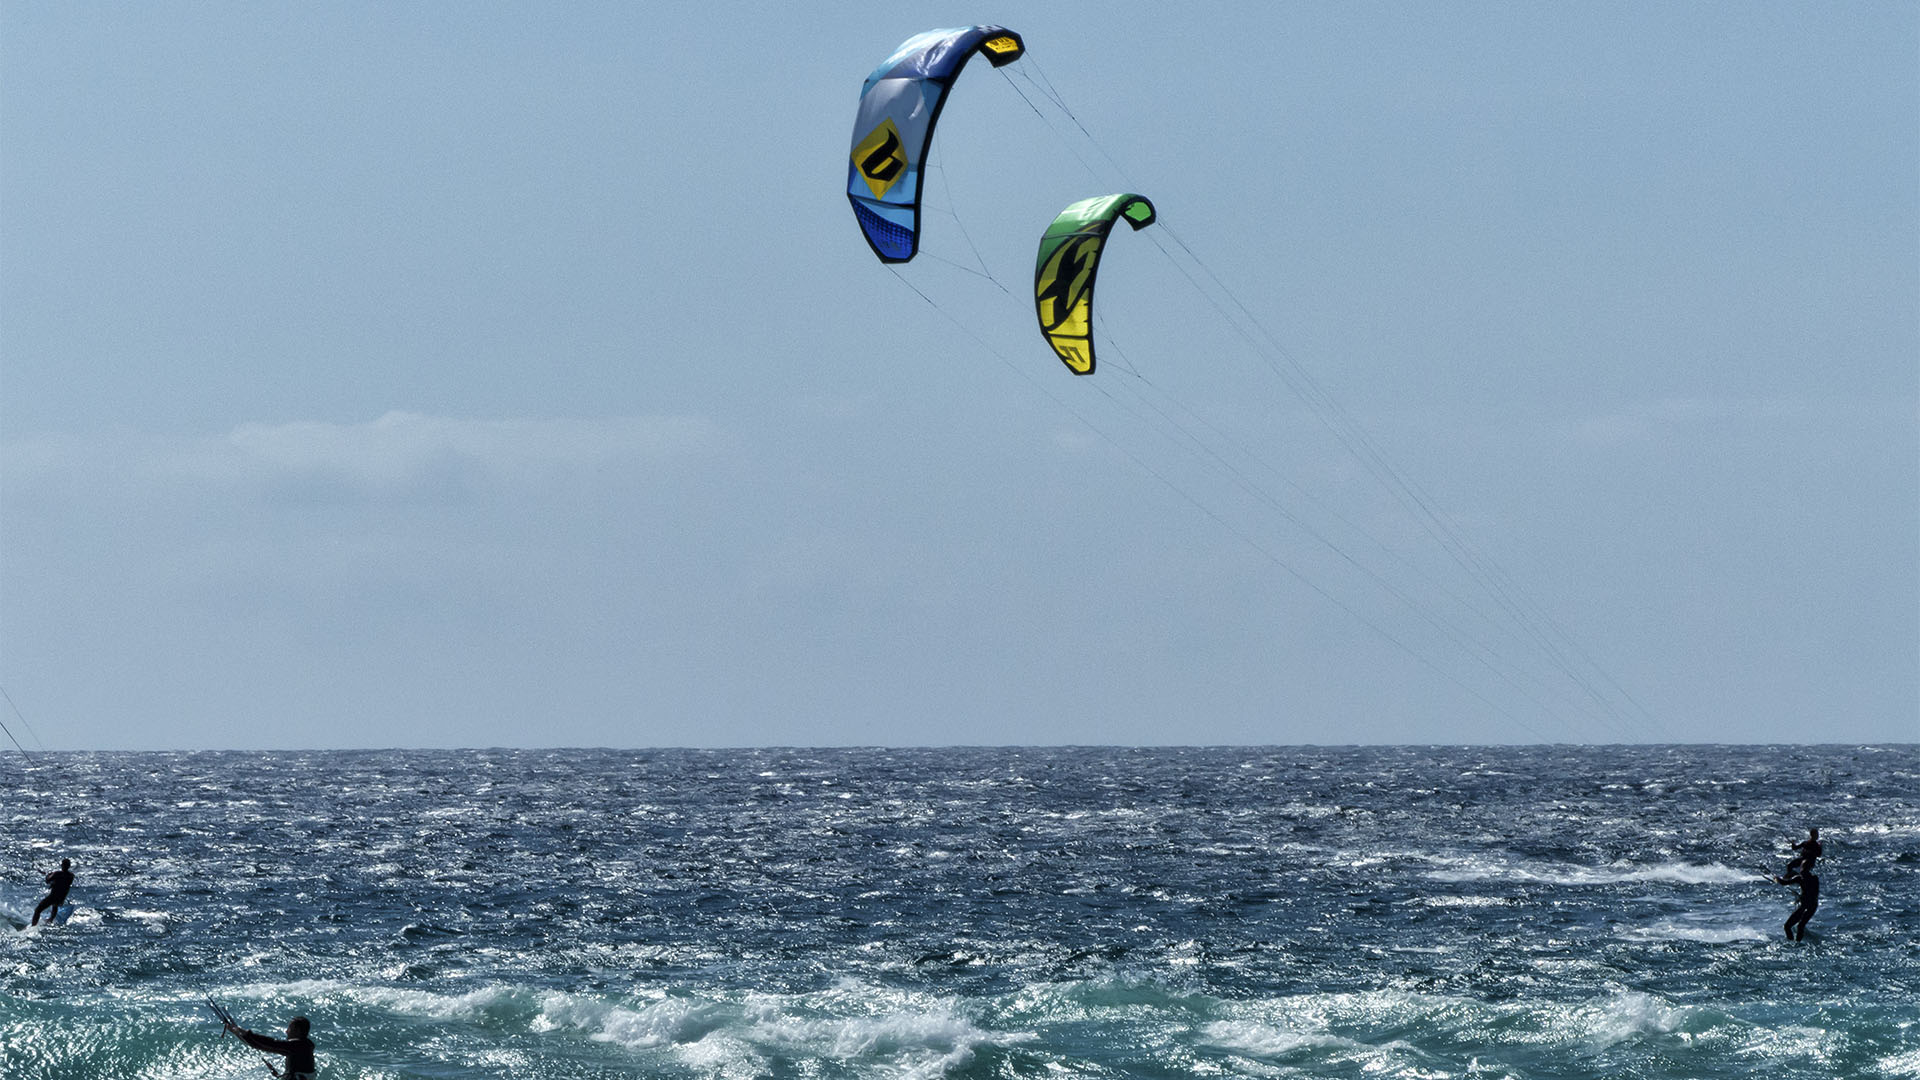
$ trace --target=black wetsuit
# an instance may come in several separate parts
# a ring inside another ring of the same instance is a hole
[[[1801,887],[1798,904],[1785,924],[1785,931],[1788,938],[1794,940],[1804,940],[1806,924],[1817,910],[1820,884],[1819,877],[1810,870],[1802,870],[1782,879],[1782,884],[1797,884]]]
[[[59,907],[64,903],[74,880],[73,872],[61,868],[46,875],[45,880],[49,888],[49,895],[37,905],[32,916],[32,925],[37,925],[41,913],[50,909],[56,917]]]
[[[248,1045],[260,1051],[282,1055],[287,1058],[286,1069],[280,1074],[288,1080],[310,1080],[316,1074],[315,1047],[311,1040],[305,1037],[291,1040],[276,1039],[244,1029],[236,1032],[239,1038]]]

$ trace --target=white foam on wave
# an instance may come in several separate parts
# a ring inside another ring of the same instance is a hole
[[[128,908],[119,908],[116,912],[120,917],[149,924],[156,927],[160,927],[172,920],[174,916],[170,912],[159,910],[148,910]]]
[[[914,1078],[934,1078],[968,1065],[982,1046],[1018,1044],[1034,1037],[1023,1032],[992,1032],[980,1027],[956,999],[845,982],[830,992],[792,996],[755,995],[752,1022],[741,1034],[760,1051],[839,1061],[867,1072]]]
[[[1728,944],[1736,942],[1764,942],[1772,939],[1772,934],[1754,926],[1705,923],[1695,920],[1675,919],[1663,919],[1647,926],[1626,928],[1618,935],[1626,940],[1641,941],[1684,941],[1708,944]]]
[[[1696,1011],[1693,1007],[1672,1005],[1650,994],[1636,991],[1623,991],[1604,1001],[1569,1010],[1563,1021],[1583,1034],[1585,1041],[1596,1048],[1610,1046],[1648,1035],[1667,1035],[1679,1030]]]
[[[1200,1039],[1210,1046],[1255,1058],[1268,1059],[1284,1057],[1299,1051],[1331,1048],[1352,1049],[1358,1045],[1349,1040],[1337,1038],[1324,1032],[1305,1031],[1261,1021],[1243,1020],[1214,1021],[1200,1027]]]
[[[1122,982],[1107,980],[1027,988],[991,1010],[1009,1030],[994,1030],[964,998],[851,982],[809,993],[730,992],[723,995],[582,993],[495,983],[458,994],[326,980],[256,984],[220,994],[257,999],[351,1000],[386,1013],[446,1023],[483,1025],[599,1044],[696,1075],[748,1079],[806,1066],[858,1075],[933,1080],[973,1067],[981,1050],[1053,1038],[1021,1029],[1121,1025],[1132,1032],[1190,1031],[1196,1047],[1243,1059],[1257,1071],[1306,1067],[1350,1074],[1457,1078],[1460,1062],[1425,1048],[1428,1033],[1443,1043],[1474,1042],[1494,1061],[1507,1053],[1589,1053],[1635,1042],[1671,1040],[1675,1047],[1711,1041],[1740,1056],[1824,1060],[1817,1034],[1754,1028],[1711,1009],[1676,1004],[1650,993],[1622,991],[1580,1002],[1541,999],[1494,1001],[1401,988],[1235,1000],[1183,992],[1153,980]],[[1883,1075],[1920,1077],[1913,1060],[1883,1062]],[[492,1063],[511,1075],[514,1063],[503,1057]]]
[[[362,988],[353,995],[366,1003],[404,1015],[442,1020],[476,1020],[490,1014],[519,1007],[523,1002],[515,988],[500,984],[492,984],[461,994],[445,994],[428,991],[382,987]]]
[[[1410,1028],[1432,1030],[1458,1026],[1488,1007],[1466,999],[1399,990],[1304,995],[1260,1001],[1219,1003],[1226,1016],[1198,1026],[1199,1044],[1281,1068],[1296,1064],[1291,1057],[1311,1062],[1310,1068],[1424,1080],[1441,1080],[1459,1075],[1398,1035]]]
[[[698,1041],[727,1020],[725,1010],[717,1003],[664,995],[649,1001],[623,1003],[592,996],[550,990],[541,996],[541,1010],[532,1025],[534,1031],[574,1030],[584,1032],[591,1040],[616,1044],[632,1050],[651,1049]]]
[[[1212,1018],[1194,1026],[1202,1044],[1272,1064],[1291,1065],[1310,1060],[1315,1067],[1349,1066],[1363,1073],[1401,1076],[1458,1075],[1405,1037],[1408,1031],[1424,1032],[1420,1040],[1461,1041],[1483,1046],[1482,1055],[1497,1059],[1510,1051],[1556,1055],[1597,1052],[1624,1043],[1670,1040],[1680,1046],[1711,1040],[1734,1046],[1755,1032],[1716,1010],[1677,1004],[1646,992],[1620,991],[1585,1001],[1524,999],[1496,1002],[1402,989],[1372,991],[1297,995],[1260,1000],[1219,1002]]]
[[[1451,896],[1447,895],[1434,895],[1425,897],[1420,901],[1427,906],[1441,908],[1473,908],[1503,906],[1510,906],[1516,902],[1510,898],[1494,897],[1474,895]]]
[[[1920,821],[1908,821],[1904,822],[1883,822],[1855,824],[1837,830],[1829,828],[1826,834],[1830,840],[1836,833],[1846,836],[1864,836],[1878,839],[1896,837],[1920,836]]]
[[[1876,1068],[1881,1075],[1892,1078],[1920,1078],[1920,1048],[1881,1058],[1875,1062]]]
[[[1430,871],[1425,875],[1431,880],[1454,883],[1488,881],[1508,881],[1579,887],[1658,882],[1681,884],[1730,884],[1757,881],[1763,876],[1755,871],[1738,869],[1717,863],[1701,864],[1679,862],[1647,865],[1619,862],[1603,866],[1584,866],[1576,864],[1519,864],[1472,858],[1433,857],[1433,861],[1443,864],[1443,868]]]
[[[697,998],[664,993],[649,1000],[618,999],[557,991],[543,992],[531,1027],[538,1032],[572,1032],[637,1053],[668,1052],[699,1074],[718,1076],[764,1076],[781,1060],[820,1060],[840,1062],[868,1074],[932,1079],[966,1066],[982,1046],[1026,1041],[1031,1035],[988,1032],[967,1015],[957,1000],[867,986],[843,986],[825,991],[793,995],[752,993],[736,998]]]
[[[1770,1028],[1749,1030],[1736,1048],[1742,1056],[1762,1062],[1763,1068],[1772,1069],[1784,1064],[1792,1064],[1812,1069],[1816,1075],[1843,1076],[1836,1066],[1836,1059],[1848,1050],[1846,1037],[1832,1028],[1812,1026],[1808,1024],[1786,1024]]]
[[[1136,972],[1112,971],[1088,979],[1030,984],[1005,1001],[1003,1015],[1018,1023],[1040,1026],[1093,1022],[1121,1021],[1130,1024],[1151,1024],[1157,1016],[1188,1017],[1213,1014],[1219,999]]]
[[[286,982],[256,982],[222,989],[218,995],[260,1002],[279,1000],[326,1002],[348,1001],[397,1016],[461,1023],[510,1022],[520,1015],[531,1015],[538,1010],[534,992],[512,984],[492,983],[459,993],[365,984],[341,979],[311,979]]]

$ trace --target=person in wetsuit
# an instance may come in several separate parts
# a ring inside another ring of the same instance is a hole
[[[1787,864],[1786,871],[1787,875],[1791,875],[1797,870],[1811,870],[1817,860],[1823,854],[1823,848],[1819,840],[1818,829],[1810,827],[1808,831],[1808,839],[1792,846],[1797,855]]]
[[[1786,922],[1784,929],[1788,939],[1798,941],[1805,939],[1806,925],[1817,909],[1819,897],[1820,879],[1812,870],[1811,865],[1806,865],[1782,877],[1774,878],[1778,884],[1797,884],[1800,888],[1798,904]]]
[[[70,869],[70,860],[62,858],[59,869],[46,874],[44,879],[49,889],[49,894],[35,907],[30,925],[37,925],[42,912],[51,909],[49,919],[50,925],[58,914],[60,906],[64,903],[74,880],[74,875]]]
[[[230,1021],[226,1023],[226,1028],[249,1046],[259,1051],[281,1055],[286,1058],[285,1070],[275,1073],[284,1080],[314,1080],[316,1074],[315,1047],[309,1037],[310,1023],[305,1016],[296,1016],[289,1021],[285,1040],[277,1039],[242,1028]]]

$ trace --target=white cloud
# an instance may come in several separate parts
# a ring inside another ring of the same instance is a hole
[[[1736,425],[1764,425],[1784,423],[1865,423],[1910,420],[1910,403],[1881,400],[1847,399],[1666,397],[1634,402],[1614,411],[1577,418],[1571,426],[1573,436],[1583,442],[1613,444],[1649,438],[1678,429]]]
[[[704,417],[653,416],[594,419],[531,419],[475,420],[391,412],[367,423],[348,424],[312,421],[242,424],[223,436],[173,439],[129,435],[98,440],[42,439],[0,447],[0,467],[12,483],[85,480],[96,491],[130,481],[143,490],[187,488],[213,492],[235,490],[353,499],[433,497],[497,486],[543,486],[604,472],[643,473],[664,464],[722,454],[730,444],[726,433]]]

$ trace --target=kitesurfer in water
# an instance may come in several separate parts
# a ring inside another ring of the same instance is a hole
[[[70,860],[62,858],[59,869],[46,874],[44,878],[50,893],[35,907],[30,925],[37,925],[42,912],[50,910],[49,919],[50,925],[58,915],[60,906],[64,903],[74,880],[74,875],[70,869]]]
[[[296,1016],[289,1021],[284,1041],[240,1027],[229,1019],[225,1023],[226,1028],[249,1046],[263,1052],[281,1055],[287,1059],[285,1070],[276,1074],[284,1080],[314,1080],[316,1069],[314,1043],[309,1039],[310,1023],[305,1016]]]
[[[1784,927],[1787,939],[1798,941],[1805,939],[1806,925],[1817,909],[1819,897],[1820,879],[1813,872],[1810,859],[1807,864],[1802,866],[1786,875],[1774,879],[1777,883],[1785,885],[1797,884],[1800,889],[1798,904],[1786,922]]]
[[[1819,840],[1819,830],[1810,826],[1807,839],[1793,846],[1796,856],[1787,864],[1786,871],[1787,875],[1791,875],[1797,870],[1811,870],[1817,860],[1823,854],[1823,848]]]

